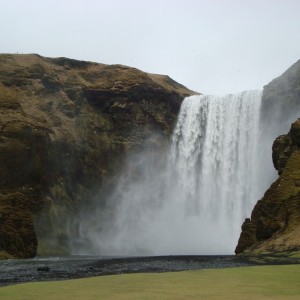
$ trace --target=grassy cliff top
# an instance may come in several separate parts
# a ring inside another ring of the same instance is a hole
[[[147,73],[137,69],[119,64],[111,65],[65,58],[66,57],[52,58],[44,57],[37,54],[0,54],[0,80],[4,85],[21,84],[20,77],[36,78],[37,79],[47,75],[55,81],[67,84],[76,84],[80,86],[85,86],[90,88],[120,90],[125,91],[129,89],[142,84],[146,84],[156,89],[164,89],[170,92],[175,92],[183,97],[198,93],[190,90],[184,86],[178,83],[166,75],[153,74]],[[8,82],[7,77],[13,77],[14,82]]]

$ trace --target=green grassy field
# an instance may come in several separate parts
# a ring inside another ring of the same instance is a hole
[[[167,273],[151,274],[134,274],[106,276],[64,281],[48,282],[28,283],[9,286],[0,288],[0,300],[27,300],[41,299],[44,300],[56,299],[70,300],[85,299],[89,300],[96,299],[111,299],[115,300],[122,299],[130,300],[139,299],[209,299],[236,300],[251,299],[255,300],[260,299],[300,299],[300,265],[285,265],[281,266],[261,266],[212,270],[203,270]]]

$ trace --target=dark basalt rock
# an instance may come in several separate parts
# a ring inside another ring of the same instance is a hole
[[[29,199],[23,194],[18,192],[13,194],[5,195],[0,196],[0,258],[3,257],[9,258],[14,256],[22,258],[29,258],[35,256],[38,242],[37,241],[37,237],[34,229],[33,216],[29,208]]]
[[[245,249],[252,245],[256,242],[255,235],[256,228],[254,224],[250,221],[250,218],[246,218],[243,224],[242,225],[242,231],[240,239],[235,251],[236,253],[240,253]]]
[[[272,148],[272,155],[273,163],[275,168],[278,172],[279,175],[281,175],[286,165],[288,159],[292,153],[293,148],[292,145],[292,140],[290,135],[280,135],[274,142]]]

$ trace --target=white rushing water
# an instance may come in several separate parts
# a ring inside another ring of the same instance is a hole
[[[259,116],[262,91],[248,91],[236,95],[216,96],[194,96],[186,98],[183,102],[173,134],[169,152],[159,157],[142,154],[130,159],[126,171],[120,177],[113,195],[108,199],[106,208],[98,208],[81,222],[80,229],[84,237],[85,251],[90,253],[118,255],[199,254],[233,254],[240,232],[241,225],[245,217],[249,217],[255,203],[262,195],[270,181],[264,184],[265,172],[259,172],[265,166],[258,151],[271,146],[261,143],[259,135]],[[273,172],[272,166],[268,166],[271,170],[270,178]]]

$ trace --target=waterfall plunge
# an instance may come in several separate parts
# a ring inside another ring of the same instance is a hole
[[[251,91],[222,97],[212,96],[193,96],[185,99],[181,107],[169,152],[158,161],[157,156],[141,155],[130,160],[125,173],[121,175],[113,193],[107,201],[108,205],[105,209],[95,209],[80,225],[86,251],[77,246],[77,253],[86,253],[119,255],[198,254],[233,254],[240,232],[240,227],[245,217],[249,216],[254,205],[268,185],[270,180],[265,183],[259,170],[264,167],[264,161],[259,158],[258,149],[271,146],[261,144],[259,137],[259,117],[261,97],[261,91]],[[272,166],[267,166],[272,174]],[[270,160],[267,164],[272,165]]]

